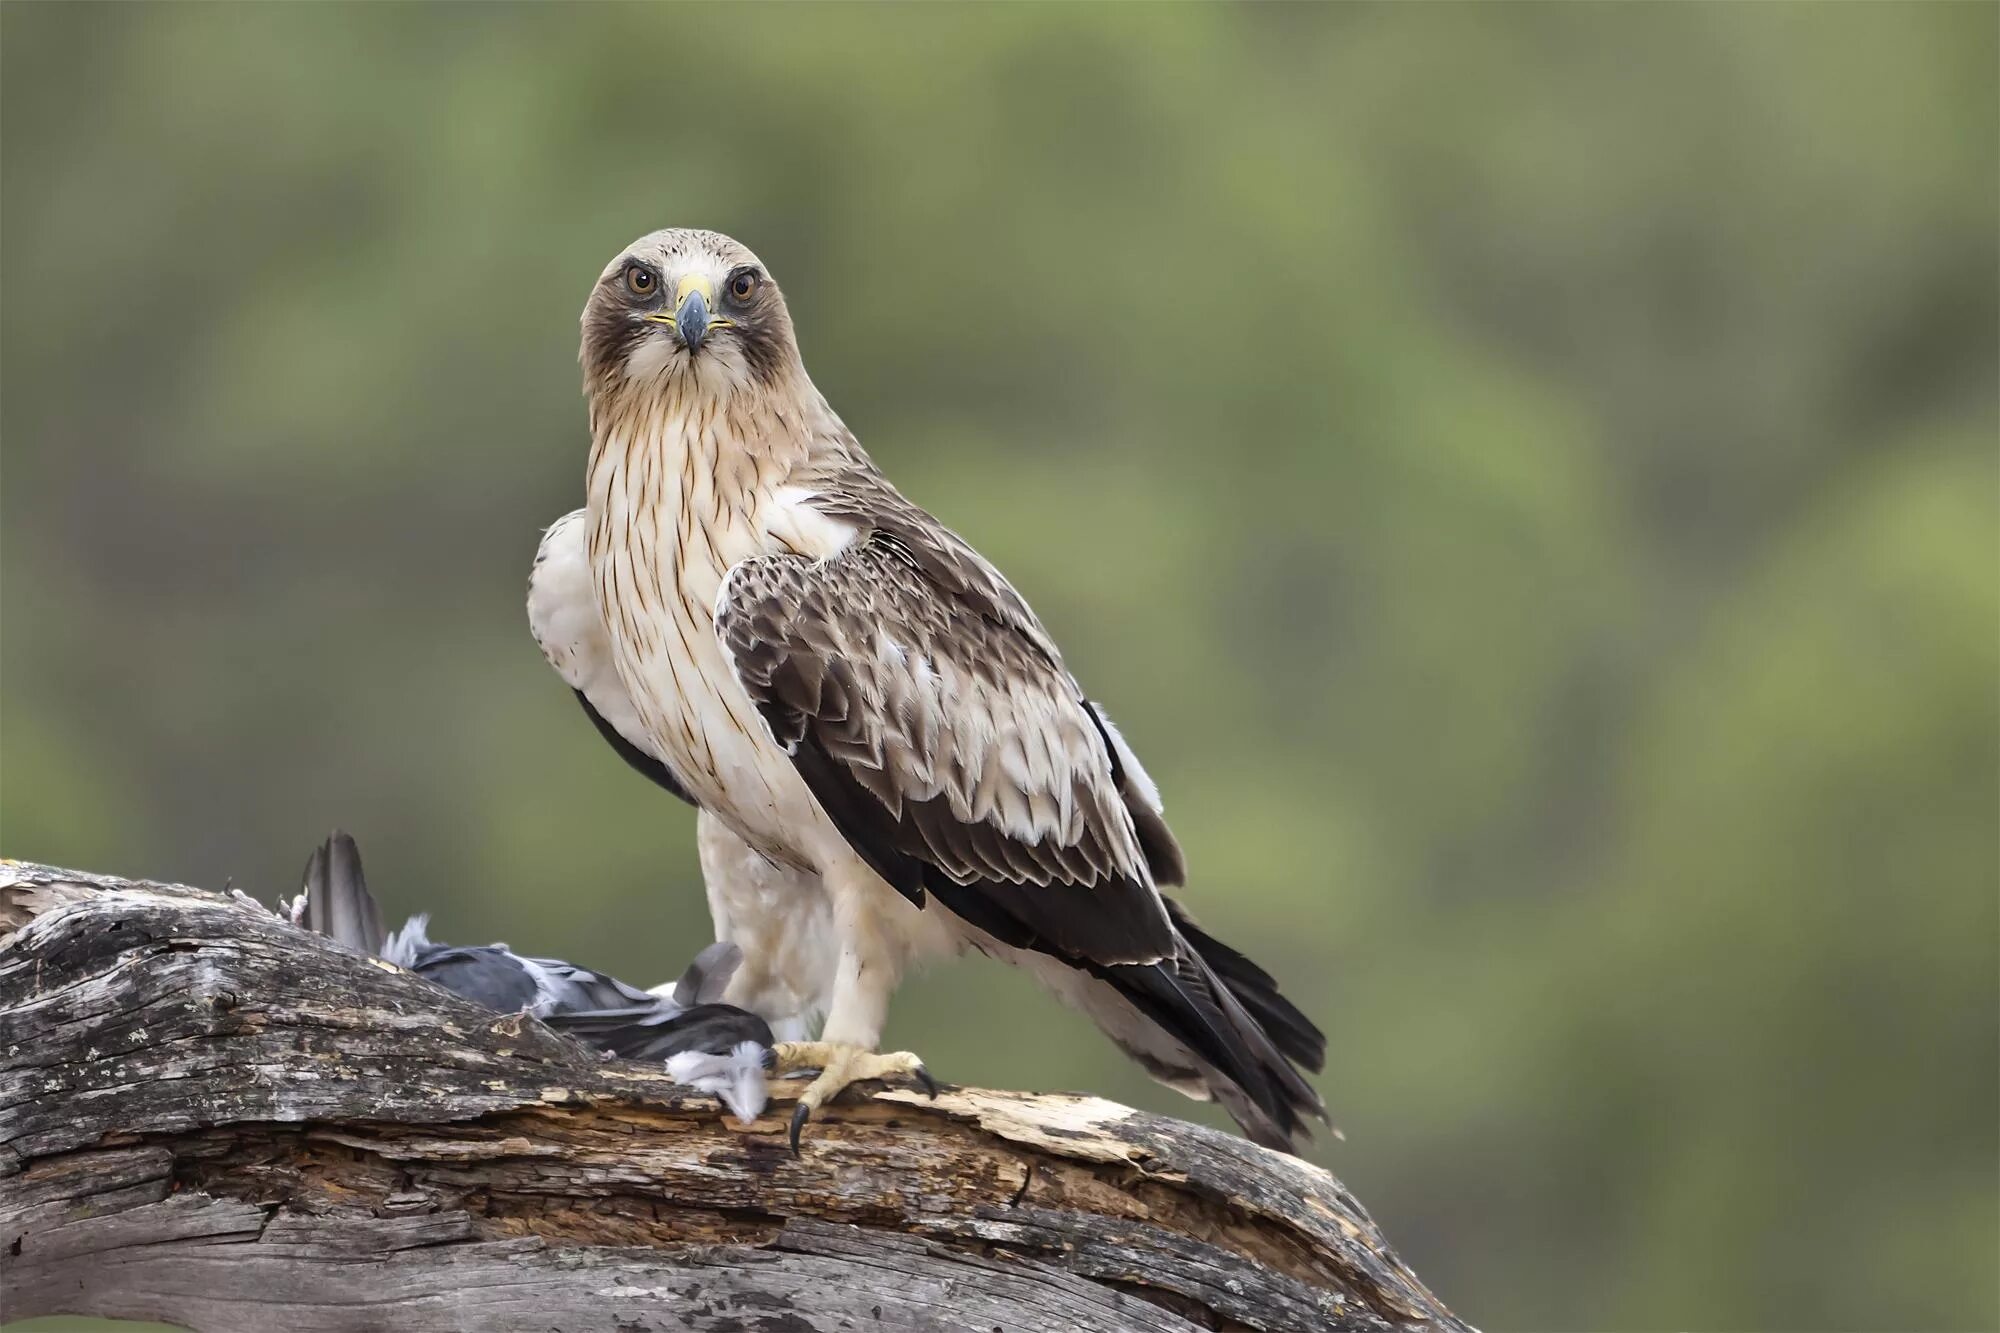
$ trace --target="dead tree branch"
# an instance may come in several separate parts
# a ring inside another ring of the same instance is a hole
[[[949,1089],[933,1103],[908,1090],[829,1109],[797,1160],[785,1149],[783,1105],[746,1130],[646,1065],[605,1061],[526,1018],[497,1018],[408,974],[312,937],[237,896],[0,861],[0,1320],[58,1312],[155,1319],[218,1333],[337,1330],[928,1330],[1465,1329],[1398,1260],[1361,1207],[1330,1174],[1225,1134],[1084,1097]]]

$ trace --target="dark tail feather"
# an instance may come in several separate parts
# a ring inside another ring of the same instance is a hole
[[[1092,967],[1092,971],[1198,1063],[1195,1068],[1181,1068],[1169,1053],[1122,1043],[1157,1077],[1199,1096],[1202,1090],[1225,1107],[1255,1142],[1284,1151],[1293,1151],[1299,1139],[1308,1136],[1306,1117],[1327,1120],[1322,1101],[1250,1010],[1191,946],[1174,960],[1147,966]]]
[[[1323,1071],[1325,1058],[1325,1036],[1301,1011],[1280,993],[1274,978],[1246,956],[1197,927],[1177,902],[1167,899],[1170,915],[1180,932],[1213,973],[1218,976],[1290,1061],[1315,1073]]]
[[[1181,945],[1175,957],[1152,965],[1104,966],[1052,959],[1028,963],[1059,995],[1089,1013],[1105,1033],[1162,1081],[1198,1099],[1219,1101],[1252,1139],[1268,1147],[1289,1151],[1307,1134],[1306,1119],[1328,1120],[1324,1105],[1298,1067],[1318,1071],[1324,1064],[1325,1039],[1316,1027],[1280,992],[1272,976],[1246,957],[1199,928],[1171,897],[1166,902]],[[1097,980],[1080,986],[1064,980],[1063,968],[1080,967]]]
[[[376,902],[367,888],[359,853],[353,838],[338,829],[313,853],[305,872],[303,889],[306,900],[306,927],[371,956],[380,956],[386,937]]]

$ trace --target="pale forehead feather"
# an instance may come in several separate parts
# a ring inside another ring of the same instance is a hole
[[[763,265],[748,248],[732,238],[717,232],[687,228],[666,228],[645,235],[623,249],[606,266],[601,276],[608,277],[632,258],[647,259],[659,265],[663,272],[679,272],[697,269],[719,272],[744,264]]]

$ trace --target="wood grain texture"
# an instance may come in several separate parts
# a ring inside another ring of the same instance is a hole
[[[240,897],[0,861],[0,1319],[68,1313],[161,1320],[219,1333],[373,1330],[692,1330],[816,1333],[821,1330],[1464,1330],[1400,1262],[1357,1202],[1325,1171],[1222,1133],[1085,1097],[948,1089],[933,1103],[912,1089],[889,1089],[816,1118],[802,1159],[785,1150],[785,1086],[764,1120],[744,1128],[652,1067],[602,1059],[523,1016],[495,1017],[409,974],[312,937]]]

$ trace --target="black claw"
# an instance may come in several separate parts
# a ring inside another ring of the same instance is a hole
[[[931,1099],[935,1100],[939,1092],[939,1085],[924,1065],[919,1064],[912,1073]]]
[[[802,1130],[810,1118],[812,1108],[802,1100],[796,1107],[790,1121],[789,1132],[789,1145],[794,1158],[801,1156],[800,1139]]]

